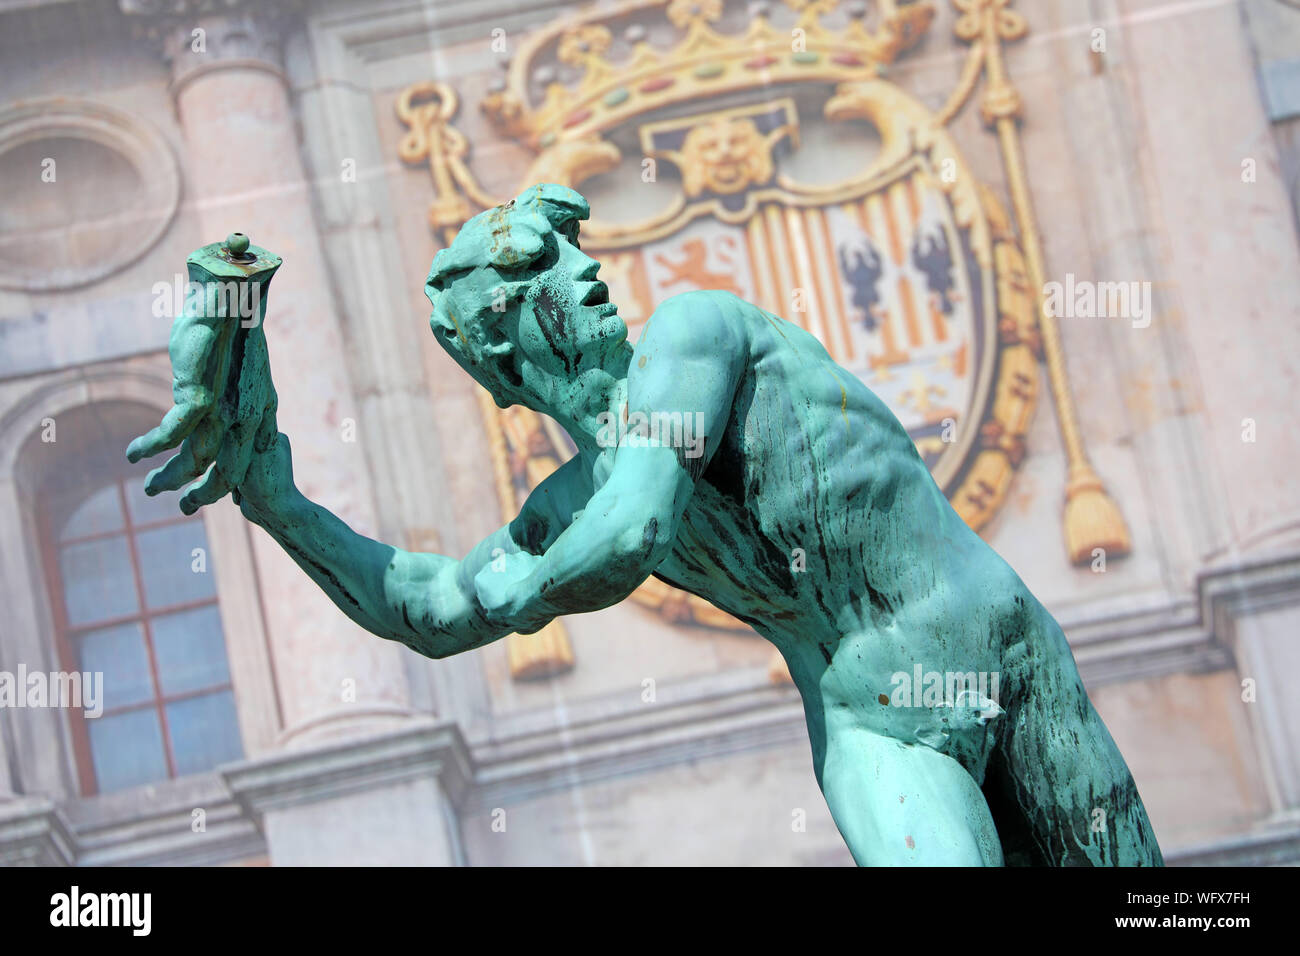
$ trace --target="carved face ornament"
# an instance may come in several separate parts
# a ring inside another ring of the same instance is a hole
[[[740,193],[751,185],[765,183],[771,176],[773,170],[769,143],[751,119],[740,117],[725,117],[694,127],[685,137],[680,153],[680,167],[683,173],[683,184],[687,195],[695,196],[706,190],[725,195]]]

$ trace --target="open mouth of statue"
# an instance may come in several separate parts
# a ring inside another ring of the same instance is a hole
[[[585,306],[595,306],[609,304],[609,299],[608,288],[605,283],[598,281],[592,284],[589,288],[580,303]]]

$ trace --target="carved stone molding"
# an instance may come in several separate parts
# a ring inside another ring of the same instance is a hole
[[[455,723],[423,721],[400,730],[297,750],[288,750],[220,768],[227,785],[236,800],[253,815],[335,797],[345,793],[363,791],[425,775],[435,776],[454,806],[462,803],[473,779],[472,758],[459,728]]]
[[[1227,836],[1205,844],[1171,849],[1165,856],[1168,866],[1212,866],[1233,867],[1294,866],[1300,863],[1300,822],[1293,818],[1280,818],[1249,833]]]
[[[285,36],[299,18],[306,0],[287,0],[273,4],[257,4],[236,0],[118,0],[122,12],[134,19],[134,31],[152,43],[172,70],[172,90],[174,95],[188,83],[205,73],[221,69],[258,69],[271,72],[283,79],[282,49]]]
[[[62,185],[73,185],[66,176],[60,181],[56,154],[61,145],[66,151],[68,140],[87,141],[130,165],[136,180],[131,189],[116,195],[119,205],[92,225],[83,221],[84,210],[73,210],[75,222],[64,228],[55,224],[23,234],[0,237],[0,287],[28,291],[62,290],[89,284],[121,269],[151,249],[169,225],[179,205],[181,186],[179,166],[169,143],[149,122],[124,111],[92,100],[65,96],[24,99],[0,108],[0,159],[15,149],[35,150],[29,160],[41,157],[41,143],[49,143],[49,154],[25,170],[31,177],[30,190],[58,192]],[[85,232],[91,226],[99,230],[102,241],[94,244],[95,254],[80,263],[64,256],[18,255],[17,243],[36,250],[35,243],[56,240],[73,228]]]
[[[0,866],[71,866],[75,856],[73,842],[61,811],[47,800],[39,798],[21,798],[10,803],[0,804]]]

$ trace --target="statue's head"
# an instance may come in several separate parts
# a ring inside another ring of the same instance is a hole
[[[607,286],[596,279],[599,263],[580,251],[578,243],[579,222],[590,214],[586,200],[574,190],[554,184],[532,186],[506,204],[482,212],[466,222],[450,245],[436,254],[425,288],[432,305],[431,327],[441,346],[504,407],[517,403],[536,408],[541,394],[554,394],[553,381],[579,380],[595,369],[612,367],[614,358],[626,349],[627,328],[608,298]]]

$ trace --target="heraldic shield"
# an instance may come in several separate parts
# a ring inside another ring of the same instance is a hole
[[[634,340],[658,302],[691,289],[725,289],[805,328],[889,405],[909,432],[935,480],[967,523],[978,530],[999,510],[1025,452],[1025,434],[1038,397],[1047,318],[1040,320],[1035,272],[995,191],[977,180],[948,127],[985,70],[990,84],[981,113],[999,132],[1007,86],[997,47],[1023,32],[1023,20],[1001,0],[959,0],[957,35],[973,44],[966,70],[947,103],[936,112],[887,77],[888,67],[920,41],[935,15],[931,3],[882,0],[875,5],[803,0],[733,10],[718,0],[640,0],[555,22],[527,35],[480,106],[496,135],[532,151],[515,191],[539,181],[578,187],[591,199],[594,216],[581,230],[583,249],[602,262],[601,274]],[[395,109],[408,130],[398,149],[404,162],[429,164],[435,193],[428,216],[438,242],[448,243],[469,215],[504,200],[486,192],[471,169],[471,141],[455,126],[461,98],[448,84],[424,81],[402,90]],[[483,392],[482,403],[503,514],[513,515],[526,494],[575,451],[567,435],[550,420],[522,407],[499,409]],[[633,597],[674,624],[748,629],[708,603],[652,577]],[[535,635],[510,638],[511,671],[518,679],[571,668],[574,656],[560,621]],[[1103,496],[1079,445],[1070,462],[1071,483]],[[1008,170],[1013,196],[1022,169]],[[1004,165],[1014,140],[1002,137]],[[1092,538],[1070,542],[1072,556]],[[1019,234],[1027,230],[1017,201]]]

